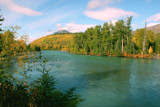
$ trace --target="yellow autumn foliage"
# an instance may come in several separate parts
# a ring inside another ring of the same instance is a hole
[[[151,46],[150,46],[149,50],[149,54],[152,54],[153,52],[153,50]]]
[[[37,46],[41,47],[42,50],[67,50],[71,39],[75,34],[54,34],[52,35],[46,36],[38,39],[32,42],[31,45],[32,46]]]

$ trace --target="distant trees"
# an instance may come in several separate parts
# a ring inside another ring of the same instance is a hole
[[[101,55],[111,55],[122,56],[123,53],[133,53],[133,51],[129,48],[133,48],[133,45],[131,45],[131,24],[132,17],[130,17],[126,20],[128,21],[121,20],[117,21],[114,26],[112,23],[103,23],[105,24],[101,27],[102,26],[96,26],[93,28],[88,28],[85,32],[78,35],[74,37],[69,46],[69,52],[71,52],[81,54]]]
[[[97,26],[90,28],[89,28],[83,33],[79,34],[72,38],[71,42],[70,43],[68,51],[72,53],[81,54],[100,55],[122,56],[125,54],[130,54],[142,53],[146,53],[150,52],[148,51],[151,45],[153,52],[159,53],[160,51],[160,38],[158,35],[160,34],[155,35],[151,30],[147,30],[147,28],[142,29],[138,29],[134,32],[132,32],[131,25],[132,17],[128,17],[127,20],[120,20],[115,23],[115,25],[114,25],[111,23],[104,23],[104,25],[102,26]]]

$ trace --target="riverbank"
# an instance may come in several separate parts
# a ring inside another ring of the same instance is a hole
[[[87,54],[80,54],[78,53],[80,55],[84,55],[97,56],[103,56],[116,57],[121,57],[130,58],[134,58],[147,59],[160,59],[160,54],[130,54],[122,53],[122,55],[121,56],[111,55],[108,53],[106,55],[102,55],[98,54],[96,55],[91,53]],[[67,52],[73,54],[78,54],[76,53],[74,53],[66,51]]]

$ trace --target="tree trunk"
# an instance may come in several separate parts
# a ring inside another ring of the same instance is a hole
[[[142,54],[146,53],[145,52],[146,42],[146,28],[147,22],[145,22],[145,27],[144,34],[143,43],[143,47]]]
[[[128,35],[127,37],[127,46],[128,44]]]
[[[123,35],[122,37],[122,54],[123,52]]]

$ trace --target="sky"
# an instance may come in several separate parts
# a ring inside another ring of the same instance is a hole
[[[102,25],[106,22],[111,22],[114,24],[117,20],[122,19],[126,20],[125,19],[130,16],[133,16],[132,25],[132,29],[134,30],[139,28],[143,28],[145,25],[145,21],[147,21],[147,27],[152,26],[160,23],[160,0],[0,0],[0,10],[1,8],[0,14],[4,17],[5,21],[3,23],[3,27],[7,26],[20,26],[21,28],[18,32],[17,38],[18,37],[28,34],[27,35],[29,36],[29,40],[30,42],[36,39],[53,33],[59,30],[68,30],[68,31],[73,33],[78,32],[84,32],[87,28],[92,27],[96,25]]]

